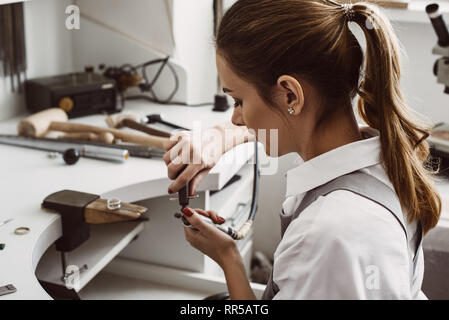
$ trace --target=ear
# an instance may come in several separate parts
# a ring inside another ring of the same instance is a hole
[[[302,85],[298,81],[297,79],[289,75],[283,75],[278,78],[277,85],[278,89],[281,93],[281,97],[280,101],[284,103],[281,104],[285,107],[286,111],[291,108],[295,111],[292,115],[299,115],[304,107],[304,94]]]

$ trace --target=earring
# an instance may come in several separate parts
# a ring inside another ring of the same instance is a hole
[[[288,112],[291,116],[292,115],[294,114],[294,110],[291,106],[288,110]]]

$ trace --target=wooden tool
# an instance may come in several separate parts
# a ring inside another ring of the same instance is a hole
[[[101,143],[111,144],[113,143],[115,139],[113,134],[109,132],[105,132],[98,134],[93,133],[89,132],[81,132],[77,133],[67,133],[63,135],[58,136],[58,139],[63,139],[88,141],[103,142]]]
[[[128,221],[139,219],[147,210],[145,207],[133,204],[127,203],[122,202],[119,209],[113,210],[108,208],[106,199],[98,198],[84,207],[84,219],[85,223],[90,224],[104,224]],[[55,212],[58,210],[47,208],[42,205],[40,209],[51,212]]]
[[[56,108],[50,108],[32,115],[21,121],[18,126],[18,131],[19,135],[34,137],[40,137],[46,134],[50,131],[57,131],[73,133],[88,132],[99,134],[107,132],[111,133],[115,138],[127,142],[160,149],[164,149],[165,144],[170,140],[165,138],[147,135],[143,135],[126,132],[111,128],[105,128],[77,123],[69,123],[67,115],[62,109]]]
[[[163,137],[170,138],[171,134],[167,132],[149,127],[136,121],[136,115],[128,113],[124,114],[115,114],[108,116],[105,120],[109,127],[119,129],[125,127],[140,131],[148,134]]]
[[[121,203],[121,207],[116,210],[111,210],[107,208],[107,199],[98,199],[86,206],[84,211],[85,221],[89,224],[103,224],[124,221],[134,220],[140,218],[142,214],[146,212],[147,208],[141,206],[128,203]]]

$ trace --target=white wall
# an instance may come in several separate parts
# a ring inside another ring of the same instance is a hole
[[[191,104],[212,102],[216,91],[216,81],[217,77],[213,41],[213,21],[212,0],[135,0],[131,2],[122,0],[76,0],[82,14],[81,29],[74,33],[74,56],[76,69],[81,69],[87,64],[105,63],[109,65],[120,65],[124,63],[138,64],[169,54],[180,78],[180,88],[173,100]],[[160,99],[166,98],[172,92],[174,82],[172,74],[166,69],[162,74],[160,80],[154,87]],[[151,70],[158,70],[154,68],[148,69],[151,75]],[[98,46],[100,40],[102,45]]]
[[[408,57],[403,63],[403,68],[402,87],[406,97],[407,101],[412,108],[428,117],[435,123],[442,121],[449,122],[449,95],[444,93],[444,86],[436,82],[436,78],[433,73],[433,67],[438,56],[432,55],[431,51],[437,40],[436,36],[430,24],[420,23],[395,23],[396,30]]]
[[[71,4],[72,0],[33,0],[24,3],[24,9],[25,31],[28,69],[27,72],[27,78],[50,75],[72,71],[73,67],[72,46],[72,33],[65,28],[65,9],[67,5]],[[24,97],[16,93],[11,93],[10,88],[10,79],[0,77],[0,120],[9,118],[25,110],[24,101]]]

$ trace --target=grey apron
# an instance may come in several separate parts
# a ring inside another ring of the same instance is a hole
[[[381,181],[370,175],[361,171],[356,171],[337,178],[327,183],[307,192],[304,198],[295,212],[291,215],[280,214],[281,220],[281,237],[283,237],[286,230],[290,223],[295,219],[312,203],[321,196],[325,196],[334,191],[340,190],[344,190],[352,192],[373,201],[387,209],[396,219],[401,226],[406,236],[410,267],[410,280],[411,292],[421,289],[416,287],[419,283],[414,283],[418,262],[418,257],[422,243],[422,227],[420,222],[418,222],[418,231],[416,249],[413,257],[409,245],[410,236],[407,230],[399,200],[395,192],[389,187]],[[262,297],[263,300],[271,300],[279,292],[279,288],[273,280],[273,270]]]

